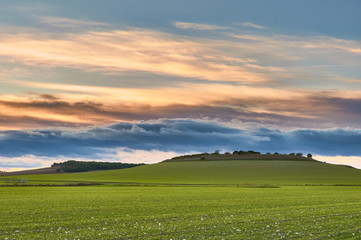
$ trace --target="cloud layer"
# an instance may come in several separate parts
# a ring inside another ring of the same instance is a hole
[[[230,127],[216,122],[174,119],[134,123],[121,122],[116,124],[73,130],[50,129],[21,131],[0,131],[0,155],[6,157],[19,157],[29,155],[49,157],[65,156],[70,158],[83,157],[91,159],[101,158],[115,152],[120,148],[149,151],[155,150],[159,151],[183,153],[188,152],[211,152],[217,149],[226,151],[251,149],[264,152],[272,151],[285,152],[310,152],[320,155],[326,155],[361,156],[359,149],[361,141],[361,129],[327,129],[323,130],[311,129],[304,129],[288,131],[281,131],[276,129],[260,128],[255,129]]]
[[[119,27],[119,29],[107,29],[113,26],[94,21],[44,16],[36,18],[43,24],[62,26],[72,25],[87,28],[73,32],[46,32],[40,29],[22,29],[21,34],[7,29],[0,37],[0,63],[4,63],[0,76],[0,84],[5,91],[1,96],[0,106],[1,130],[28,128],[106,124],[121,121],[135,121],[165,118],[188,118],[261,123],[269,125],[275,125],[279,128],[298,127],[326,128],[333,127],[359,127],[361,90],[359,86],[360,78],[361,45],[358,41],[341,39],[324,36],[301,36],[272,34],[250,22],[241,22],[241,26],[256,28],[261,32],[244,31],[212,25],[184,22],[174,22],[177,27],[214,30],[214,35],[187,36],[144,28]],[[112,86],[109,82],[110,77],[122,80],[117,87]],[[70,69],[79,71],[77,76],[60,74]],[[98,74],[102,79],[88,80],[91,74]],[[49,70],[44,76],[33,72]],[[98,31],[88,28],[108,26]],[[54,77],[51,71],[59,71],[60,76]],[[24,91],[31,92],[32,96],[25,95]],[[19,93],[13,89],[23,89]],[[133,80],[134,76],[142,80]],[[51,98],[40,97],[47,95]]]
[[[270,82],[302,85],[293,81],[297,79],[301,81],[316,82],[322,86],[326,86],[320,80],[335,82],[356,79],[356,76],[343,76],[343,70],[348,69],[360,75],[359,66],[361,44],[356,41],[332,38],[325,36],[303,36],[259,34],[233,31],[223,33],[210,39],[206,37],[187,37],[148,29],[134,28],[126,28],[106,31],[82,31],[75,33],[38,32],[34,34],[32,29],[22,30],[23,34],[5,33],[0,35],[0,55],[8,61],[18,61],[31,65],[42,67],[60,67],[76,68],[85,71],[97,71],[109,74],[120,74],[131,71],[141,71],[173,77],[193,78],[211,81],[234,82],[253,84],[270,84]],[[80,23],[76,25],[86,25],[86,21],[47,17],[42,19],[55,24]],[[189,28],[196,26],[203,29],[217,29],[216,26],[191,23],[178,23],[178,25]],[[94,24],[101,24],[88,21],[89,25]],[[242,23],[248,26],[251,23]]]
[[[210,88],[206,86],[190,86],[188,92],[184,93],[182,89],[134,89],[87,87],[79,87],[72,85],[46,85],[50,87],[69,89],[67,94],[31,94],[20,97],[4,96],[0,102],[1,130],[11,129],[51,127],[72,127],[103,125],[121,121],[131,122],[145,120],[155,120],[165,118],[179,118],[212,119],[229,123],[237,122],[261,124],[279,129],[310,128],[325,128],[346,127],[361,128],[359,120],[361,116],[361,92],[349,92],[347,97],[339,91],[318,93],[305,91],[298,91],[269,90],[258,88],[244,87]],[[211,96],[201,94],[204,91],[208,92]],[[106,103],[101,99],[107,99]]]
[[[258,9],[260,4],[243,3],[207,5],[191,2],[174,4],[165,11],[154,3],[142,3],[147,7],[141,8],[136,4],[118,1],[105,5],[97,2],[45,4],[40,2],[27,4],[5,3],[0,11],[5,21],[0,27],[0,167],[39,166],[53,160],[86,159],[154,162],[181,153],[221,150],[250,149],[266,152],[283,152],[300,151],[333,156],[361,156],[356,147],[360,143],[361,115],[361,45],[359,37],[347,40],[343,34],[325,35],[325,31],[320,32],[310,19],[335,19],[326,13],[324,7],[312,18],[312,14],[298,22],[304,26],[313,26],[307,31],[280,26],[286,22],[290,27],[296,18],[279,14],[282,24]],[[343,30],[359,21],[338,21]],[[288,7],[294,15],[301,13],[302,3],[296,9]],[[278,12],[280,5],[273,2],[268,8]],[[181,11],[185,3],[191,10]],[[349,8],[347,17],[355,13]]]
[[[40,34],[36,36],[32,34],[3,35],[0,39],[0,55],[9,57],[15,60],[24,62],[28,64],[42,66],[79,68],[88,71],[97,71],[119,73],[126,71],[145,71],[164,75],[198,78],[213,81],[239,81],[244,82],[265,81],[264,77],[256,71],[247,70],[245,66],[230,64],[226,62],[216,60],[221,58],[223,54],[212,46],[183,38],[179,39],[174,35],[143,29],[134,29],[130,30],[118,30],[106,32],[90,32],[75,34]]]

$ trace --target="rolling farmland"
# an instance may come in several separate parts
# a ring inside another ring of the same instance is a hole
[[[233,160],[229,161],[188,161],[168,162],[126,169],[66,174],[45,174],[21,176],[12,176],[30,179],[26,186],[13,186],[9,183],[0,188],[0,239],[336,239],[359,239],[361,235],[361,174],[359,170],[344,166],[332,165],[314,161],[278,161]],[[67,184],[99,184],[92,186],[67,186]],[[46,184],[61,186],[42,186]]]

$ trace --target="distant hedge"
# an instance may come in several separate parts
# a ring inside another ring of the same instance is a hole
[[[59,170],[57,171],[70,172],[82,172],[100,170],[121,169],[125,168],[129,168],[139,166],[144,164],[123,163],[109,162],[81,161],[69,160],[69,161],[58,163],[54,163],[53,162],[52,167],[56,167],[60,166]]]

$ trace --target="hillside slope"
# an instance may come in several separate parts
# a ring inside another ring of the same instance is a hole
[[[246,184],[244,183],[259,184],[291,185],[322,184],[326,185],[345,184],[354,184],[361,185],[361,170],[355,169],[347,166],[335,165],[314,161],[287,161],[251,160],[225,160],[223,161],[189,161],[165,162],[126,169],[101,171],[82,173],[38,175],[26,175],[21,177],[27,178],[32,182],[40,181],[53,182],[91,182],[134,183],[151,183],[174,184]]]
[[[56,166],[54,167],[40,168],[36,169],[26,170],[21,171],[7,172],[1,173],[0,176],[9,176],[24,175],[28,175],[45,174],[56,174],[60,173],[56,171],[61,167]]]

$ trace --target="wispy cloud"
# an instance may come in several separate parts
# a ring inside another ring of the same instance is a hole
[[[34,36],[30,34],[8,35],[3,36],[0,40],[1,55],[29,64],[43,66],[56,66],[80,68],[86,71],[99,71],[117,73],[128,71],[146,71],[158,74],[202,79],[214,81],[225,81],[258,82],[267,81],[264,74],[249,70],[243,66],[230,63],[226,61],[222,61],[224,54],[216,48],[199,42],[185,39],[180,39],[175,36],[158,32],[142,30],[130,30],[128,31],[90,32],[81,34],[41,35]],[[238,56],[237,58],[244,59]]]
[[[109,26],[110,24],[105,23],[101,22],[97,22],[88,20],[83,20],[66,18],[56,17],[49,16],[39,17],[40,22],[46,24],[53,26],[60,27],[68,28],[71,27],[100,27]]]
[[[243,22],[241,23],[233,23],[236,25],[241,26],[254,28],[259,29],[264,29],[265,27],[249,22]]]
[[[350,51],[352,52],[361,54],[361,48],[351,48]]]
[[[85,85],[61,84],[20,81],[16,81],[15,84],[26,86],[36,89],[56,90],[59,92],[71,92],[80,94],[84,93],[88,100],[92,95],[99,98],[108,96],[107,103],[117,102],[145,103],[150,103],[154,106],[162,106],[170,104],[208,104],[211,102],[222,101],[239,98],[242,99],[263,98],[270,99],[290,99],[304,96],[307,92],[302,91],[272,88],[237,85],[222,84],[194,83],[180,83],[174,86],[168,87],[162,87],[144,88],[140,87],[134,88],[127,88],[105,87]],[[67,95],[67,98],[71,98],[71,95]],[[353,93],[358,96],[358,92]],[[201,93],[207,93],[205,96]]]
[[[33,66],[46,67],[63,67],[80,69],[84,71],[96,71],[105,74],[121,75],[127,72],[147,72],[172,77],[178,77],[207,80],[211,81],[236,82],[248,84],[267,84],[271,83],[287,85],[301,85],[305,81],[309,81],[311,85],[317,84],[328,89],[331,82],[336,85],[347,78],[343,73],[351,69],[355,76],[358,72],[360,57],[359,50],[361,46],[357,41],[345,40],[321,36],[309,36],[305,37],[282,35],[233,34],[225,33],[225,39],[206,39],[199,37],[186,37],[162,32],[143,29],[128,29],[126,30],[97,32],[93,31],[78,33],[59,34],[53,33],[1,34],[0,39],[0,54],[5,61],[19,61]],[[103,24],[77,20],[55,18],[54,24]]]
[[[11,8],[13,9],[20,12],[24,12],[30,14],[39,13],[47,13],[51,12],[58,7],[55,6],[50,4],[49,4],[41,2],[29,2],[19,5],[15,5]]]
[[[202,30],[216,30],[225,29],[229,29],[229,27],[220,26],[216,25],[206,24],[195,23],[187,22],[174,22],[174,26],[178,28],[185,29]]]

